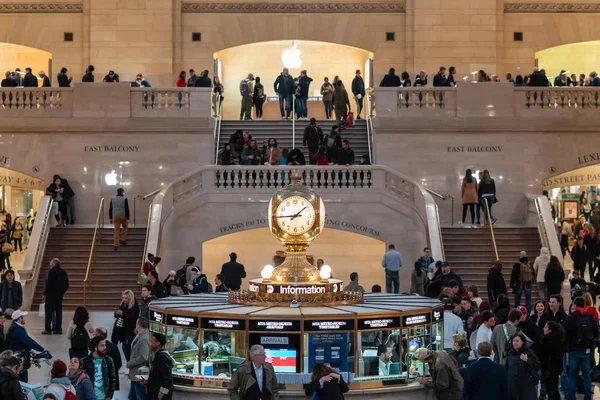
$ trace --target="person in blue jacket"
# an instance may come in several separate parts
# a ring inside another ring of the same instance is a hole
[[[27,383],[28,381],[28,370],[31,365],[30,352],[31,350],[35,350],[39,352],[43,352],[46,350],[33,339],[30,337],[25,328],[25,316],[29,313],[19,310],[13,311],[12,318],[13,322],[9,328],[7,333],[8,343],[8,349],[14,352],[21,352],[24,360],[23,363],[23,369],[19,376],[19,381]]]
[[[486,342],[481,342],[477,347],[479,359],[465,368],[463,377],[464,379],[462,400],[507,400],[507,371],[506,367],[495,362],[491,359],[492,351],[492,347],[490,343]]]

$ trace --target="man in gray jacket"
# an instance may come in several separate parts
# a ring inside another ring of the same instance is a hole
[[[128,375],[131,382],[130,392],[128,398],[130,399],[145,400],[145,388],[139,384],[139,380],[135,375],[142,375],[139,370],[142,367],[149,367],[149,342],[148,319],[141,317],[137,320],[135,333],[136,331],[137,334],[132,343],[130,360],[126,363],[126,367],[130,370]]]
[[[124,189],[122,188],[117,189],[117,194],[111,201],[109,209],[109,219],[113,222],[114,228],[114,250],[117,251],[120,245],[126,245],[129,214],[129,209],[127,197],[124,197]],[[121,232],[121,227],[123,228]]]

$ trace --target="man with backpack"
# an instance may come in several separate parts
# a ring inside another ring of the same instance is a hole
[[[252,120],[252,102],[254,90],[254,84],[253,86],[254,77],[252,73],[249,73],[247,77],[240,82],[240,94],[242,97],[240,116],[240,120]]]
[[[569,388],[567,400],[576,400],[576,383],[579,372],[581,370],[584,386],[584,400],[592,400],[592,390],[590,372],[590,355],[595,347],[600,334],[598,326],[591,315],[587,315],[585,308],[585,303],[583,297],[578,297],[574,299],[575,310],[565,319],[565,330],[568,346],[569,384]]]
[[[70,339],[71,346],[69,350],[69,358],[77,357],[78,358],[82,358],[87,356],[88,352],[90,337],[90,331],[87,329],[93,329],[89,321],[84,321],[80,318],[75,317],[72,323],[75,326],[70,331],[71,325],[67,331],[67,338]]]
[[[324,138],[323,143],[327,147],[326,154],[329,163],[334,163],[336,162],[338,150],[342,148],[342,141],[341,137],[339,133],[339,125],[334,125],[329,135]]]
[[[184,294],[189,294],[189,290],[188,290],[187,286],[192,284],[193,277],[192,276],[192,267],[195,267],[194,262],[195,264],[195,257],[188,257],[185,263],[176,273],[174,279],[174,284],[182,290]]]
[[[520,329],[516,328],[520,321],[522,314],[518,309],[512,309],[508,315],[508,322],[505,324],[497,325],[492,332],[491,343],[494,354],[494,360],[500,364],[504,365],[506,358],[507,352],[510,348],[510,337]]]
[[[528,260],[527,255],[525,251],[521,251],[519,261],[513,265],[510,280],[510,286],[515,296],[515,300],[514,307],[517,308],[520,306],[521,296],[524,292],[525,296],[525,306],[528,312],[531,312],[532,307],[531,302],[532,285],[534,281],[535,273],[532,265]]]
[[[310,118],[310,124],[304,129],[303,144],[304,147],[308,147],[309,151],[309,161],[311,165],[316,165],[317,161],[313,156],[318,152],[319,146],[323,144],[323,138],[324,136],[321,127],[317,125],[315,118]]]

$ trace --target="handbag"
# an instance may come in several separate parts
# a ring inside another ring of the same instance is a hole
[[[346,127],[353,127],[354,118],[353,116],[353,112],[351,111],[349,111],[347,116],[346,123]]]
[[[143,271],[140,271],[138,275],[137,282],[138,285],[143,286],[147,284],[147,279],[148,281],[146,274],[145,275]]]
[[[494,198],[492,202],[492,204],[494,204],[498,202],[498,199],[496,195],[494,193]]]
[[[45,317],[45,303],[41,303],[39,306],[39,317]]]
[[[14,252],[14,246],[8,242],[4,242],[2,245],[2,253],[10,253]]]

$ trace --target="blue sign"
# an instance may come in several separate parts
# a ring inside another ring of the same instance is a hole
[[[309,334],[309,342],[308,367],[310,371],[315,364],[323,363],[330,364],[332,368],[339,370],[341,372],[348,372],[348,333],[342,332],[337,333],[319,333]]]

